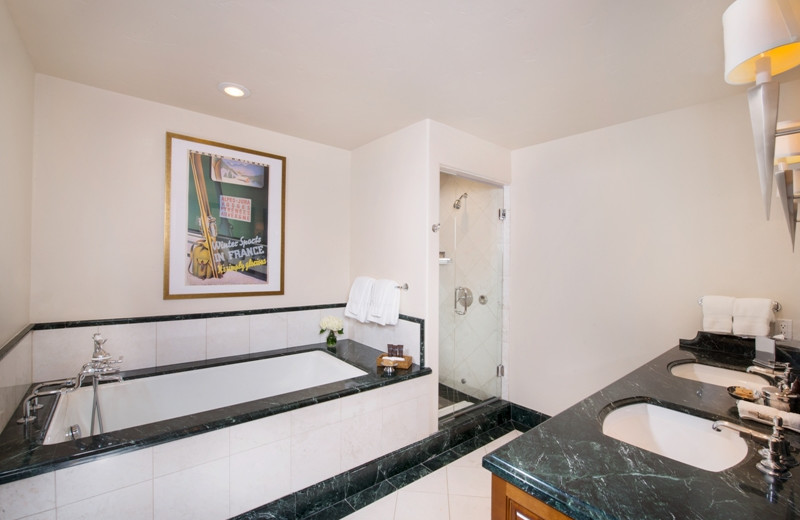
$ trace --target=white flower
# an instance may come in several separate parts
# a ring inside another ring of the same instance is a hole
[[[334,331],[339,333],[343,333],[343,322],[340,318],[333,316],[326,316],[321,319],[320,324],[320,334],[327,330]]]

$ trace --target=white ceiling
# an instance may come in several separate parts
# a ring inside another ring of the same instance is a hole
[[[721,16],[732,0],[5,0],[38,72],[212,115],[350,150],[427,117],[511,149],[517,148],[735,94],[743,90],[724,83]],[[253,92],[248,99],[229,99],[216,89],[220,81],[240,82]]]

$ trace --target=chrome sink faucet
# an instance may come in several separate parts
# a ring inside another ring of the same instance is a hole
[[[792,374],[790,363],[772,362],[768,363],[755,359],[753,364],[746,369],[746,372],[761,375],[767,378],[771,383],[782,391],[781,386],[785,386],[790,384],[789,380]]]
[[[776,415],[773,419],[773,430],[771,435],[767,435],[737,424],[722,420],[713,422],[712,427],[715,431],[722,431],[722,428],[727,428],[748,436],[755,440],[759,440],[767,444],[767,448],[762,448],[758,453],[764,458],[756,464],[757,469],[766,475],[776,477],[787,478],[789,468],[798,464],[797,460],[789,453],[789,444],[784,434],[783,419]]]

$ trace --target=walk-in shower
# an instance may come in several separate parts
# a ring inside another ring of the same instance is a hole
[[[440,177],[439,284],[439,416],[443,417],[501,394],[500,370],[502,338],[503,222],[499,217],[503,204],[503,187],[442,173]]]

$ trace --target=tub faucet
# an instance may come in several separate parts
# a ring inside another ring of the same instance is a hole
[[[20,424],[26,424],[33,421],[38,417],[33,413],[44,406],[38,402],[38,398],[42,396],[53,395],[68,391],[74,390],[76,382],[75,378],[68,379],[45,382],[36,385],[31,392],[23,401],[23,417],[16,421]]]
[[[38,403],[38,397],[70,392],[80,387],[87,377],[91,378],[96,391],[97,382],[112,381],[122,381],[122,377],[118,374],[119,370],[118,365],[122,364],[122,355],[116,360],[112,360],[110,355],[104,350],[103,346],[106,341],[99,333],[95,333],[92,337],[94,344],[94,349],[91,360],[83,366],[76,377],[62,380],[58,380],[41,383],[36,385],[31,392],[23,401],[23,417],[16,421],[21,424],[26,424],[36,419],[34,412],[44,406]]]

